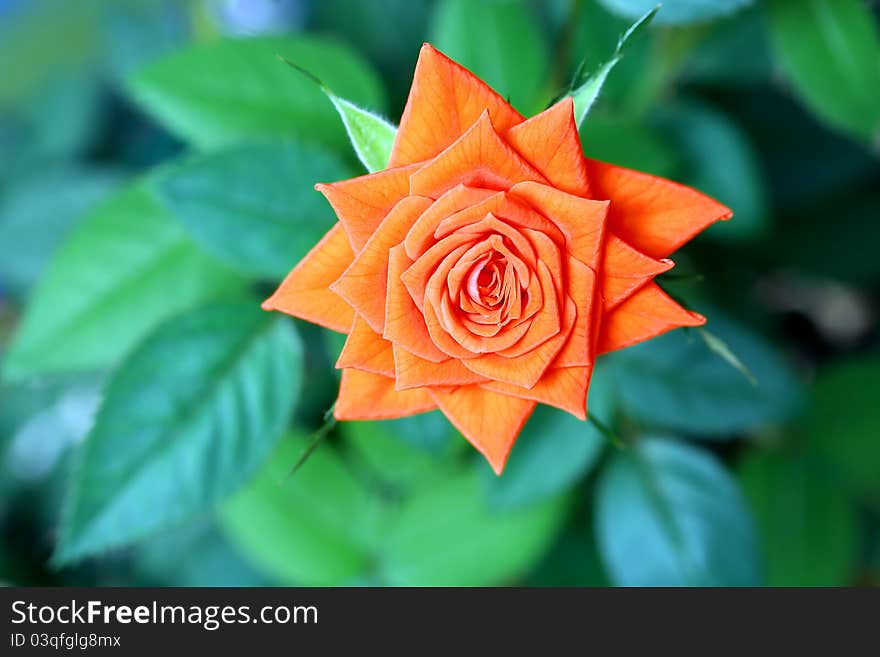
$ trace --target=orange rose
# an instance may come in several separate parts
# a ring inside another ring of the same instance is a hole
[[[516,437],[538,401],[586,418],[587,393],[595,356],[636,343],[677,327],[701,325],[706,319],[679,306],[651,280],[674,265],[665,257],[713,222],[731,217],[730,210],[696,191],[664,179],[584,158],[569,98],[527,120],[474,75],[427,44],[422,49],[387,170],[341,182],[318,185],[340,220],[294,269],[264,306],[349,334],[336,366],[343,372],[335,416],[341,420],[395,418],[439,408],[500,474]]]

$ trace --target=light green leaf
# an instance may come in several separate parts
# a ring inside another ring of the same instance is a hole
[[[620,36],[615,49],[610,58],[576,88],[571,91],[574,103],[574,113],[577,124],[581,126],[599,95],[610,73],[623,56],[624,47],[630,39],[649,24],[658,12],[660,6],[654,6],[639,18]]]
[[[877,411],[877,383],[880,379],[880,359],[875,356],[844,361],[820,371],[810,390],[810,397],[805,416],[801,424],[801,434],[805,435],[810,450],[816,460],[829,466],[839,477],[841,482],[848,490],[866,496],[880,509],[880,415]]]
[[[800,458],[769,453],[753,452],[739,465],[740,479],[755,515],[766,562],[767,578],[766,584],[770,586],[844,586],[853,584],[859,547],[858,520],[854,506],[845,489]]]
[[[36,288],[5,359],[3,373],[10,381],[32,376],[104,368],[114,364],[131,346],[160,321],[205,299],[240,289],[243,282],[228,270],[198,250],[180,227],[157,206],[142,182],[124,189],[99,207],[84,220],[55,255]]]
[[[56,558],[60,562],[68,562],[140,539],[212,508],[256,472],[268,456],[284,428],[301,384],[302,347],[290,324],[261,311],[255,299],[206,306],[171,319],[149,336],[120,367],[109,382],[94,426],[84,442],[66,500]]]
[[[369,172],[375,172],[386,168],[390,158],[393,145],[397,132],[397,127],[380,116],[349,101],[336,95],[313,73],[288,60],[283,61],[315,83],[328,97],[337,111],[345,127],[351,144],[361,162]]]
[[[389,585],[408,586],[479,586],[509,583],[522,574],[546,551],[559,532],[568,506],[565,499],[559,497],[511,512],[492,512],[487,507],[481,489],[481,478],[478,472],[472,471],[437,482],[431,482],[422,489],[407,497],[398,514],[389,523],[383,533],[385,540],[380,549],[382,561],[381,574],[383,581]]]
[[[312,82],[292,73],[278,58],[282,57],[310,71],[341,96],[363,106],[382,109],[382,93],[379,78],[365,63],[346,47],[336,42],[316,37],[298,36],[231,39],[192,46],[164,57],[150,64],[130,80],[129,89],[135,100],[175,134],[199,146],[211,146],[251,137],[290,136],[331,145],[345,145],[347,134],[334,115],[332,104]]]
[[[54,251],[82,217],[113,190],[122,180],[121,174],[115,171],[74,167],[60,167],[15,180],[7,186],[0,202],[0,243],[3,249],[3,256],[0,260],[0,280],[5,290],[19,298],[23,298],[38,278]]]
[[[609,355],[621,406],[630,414],[648,425],[678,430],[703,438],[723,438],[786,419],[797,409],[800,399],[800,387],[789,365],[761,338],[713,310],[707,314],[711,318],[708,327],[737,356],[758,382],[755,386],[739,371],[713,351],[697,336],[684,331],[675,331]]]
[[[529,420],[514,446],[503,474],[499,478],[487,467],[485,481],[491,509],[512,509],[552,497],[569,488],[595,465],[607,441],[592,422],[580,420],[568,413],[548,406],[539,405]],[[612,410],[612,387],[604,372],[596,371],[591,384],[588,405],[590,414],[605,420],[609,420]]]
[[[280,584],[293,585],[342,585],[364,573],[369,562],[366,542],[367,527],[373,508],[365,490],[356,482],[332,448],[325,444],[319,447],[293,477],[289,475],[290,469],[307,446],[307,436],[284,439],[259,476],[225,503],[220,512],[221,525],[228,539],[253,566]]]
[[[662,9],[657,18],[658,23],[678,24],[705,21],[727,16],[752,4],[752,0],[663,0],[661,4]],[[657,0],[599,0],[609,11],[625,17],[634,18],[658,5]]]
[[[437,6],[431,31],[433,44],[450,57],[473,72],[504,97],[509,98],[513,105],[530,115],[542,105],[544,80],[549,64],[547,48],[535,18],[522,2],[503,0],[442,0]]]
[[[827,122],[860,138],[869,139],[876,137],[880,128],[880,42],[875,19],[867,5],[860,0],[772,0],[768,3],[771,36],[782,65],[795,90],[809,107]]]
[[[390,158],[392,148],[397,132],[397,127],[380,116],[375,114],[331,93],[327,93],[329,97],[340,116],[345,127],[351,143],[359,159],[369,172],[375,172],[386,168]]]
[[[600,552],[613,581],[622,586],[754,586],[760,583],[758,546],[754,528],[743,497],[734,480],[712,457],[686,444],[667,440],[644,439],[628,452],[617,452],[599,481],[596,502],[596,531]]]
[[[284,276],[320,239],[336,220],[332,209],[314,188],[316,182],[333,181],[348,177],[348,171],[336,156],[319,147],[288,141],[275,140],[271,142],[248,143],[189,158],[167,169],[156,178],[154,189],[165,208],[182,223],[193,239],[211,253],[242,272],[276,279]]]

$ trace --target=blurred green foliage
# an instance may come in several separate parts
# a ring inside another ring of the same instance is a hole
[[[608,77],[580,131],[588,155],[673,178],[712,194],[737,212],[676,255],[677,268],[660,280],[671,293],[710,317],[709,328],[756,378],[756,385],[694,331],[679,331],[599,360],[590,395],[591,424],[544,407],[527,424],[502,477],[496,477],[438,412],[401,420],[338,424],[294,476],[289,474],[336,395],[339,335],[259,311],[259,302],[332,222],[332,214],[312,185],[363,173],[333,103],[315,83],[278,61],[279,55],[315,73],[334,94],[397,123],[420,44],[427,39],[479,74],[527,115],[539,111],[581,74],[594,73],[611,58],[620,35],[655,2],[631,0],[0,0],[0,484],[0,581],[18,584],[305,585],[876,585],[880,580],[880,369],[878,325],[880,210],[880,53],[877,3],[860,0],[666,0],[655,21],[633,38]]]

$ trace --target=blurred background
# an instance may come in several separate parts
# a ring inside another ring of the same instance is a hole
[[[312,184],[362,173],[332,107],[315,87],[275,59],[278,53],[317,73],[335,92],[398,121],[421,42],[430,41],[482,77],[526,115],[540,111],[568,85],[582,61],[589,71],[610,58],[619,35],[654,2],[629,0],[0,0],[0,583],[23,585],[875,585],[880,581],[880,256],[880,56],[877,3],[858,0],[721,0],[710,4],[668,0],[651,26],[631,41],[581,131],[587,155],[691,184],[735,209],[734,220],[714,226],[675,257],[678,266],[660,281],[669,292],[710,317],[707,333],[679,331],[600,360],[588,403],[604,430],[545,408],[534,415],[515,448],[504,476],[498,479],[441,417],[431,414],[399,421],[337,425],[293,476],[288,476],[334,400],[340,335],[252,311],[334,219]],[[264,229],[280,218],[295,230]]]

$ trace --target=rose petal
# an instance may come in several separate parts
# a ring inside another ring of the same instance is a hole
[[[555,187],[569,193],[584,197],[589,196],[589,185],[586,164],[574,117],[573,102],[569,96],[541,113],[530,118],[512,128],[504,135],[506,140]]]
[[[429,198],[410,196],[400,201],[388,214],[354,261],[336,281],[331,285],[331,289],[349,302],[364,318],[373,330],[381,335],[384,330],[389,251],[394,246],[402,242],[407,232],[417,218],[431,202]]]
[[[389,166],[397,166],[426,160],[435,156],[456,140],[486,111],[500,131],[506,131],[524,118],[485,83],[470,72],[426,43],[420,51],[409,96],[392,150]]]
[[[598,265],[604,233],[605,220],[608,210],[608,202],[591,200],[572,195],[551,187],[530,182],[524,182],[513,186],[510,191],[512,196],[525,200],[530,206],[555,223],[564,234],[569,252],[585,264],[595,269]]]
[[[352,262],[354,256],[346,234],[338,222],[288,275],[275,292],[261,305],[264,310],[277,310],[342,333],[347,333],[352,325],[355,315],[354,311],[348,303],[328,287]]]
[[[664,258],[716,221],[729,219],[732,215],[731,210],[709,197],[693,189],[662,178],[596,161],[588,160],[588,169],[593,197],[611,199],[611,204],[608,217],[608,227],[622,239],[638,250],[654,258]]]
[[[574,301],[577,308],[577,315],[568,340],[559,353],[554,367],[586,366],[593,362],[594,344],[598,333],[595,326],[600,318],[600,299],[596,289],[596,276],[593,270],[571,256],[568,261],[568,287],[566,291],[569,298]]]
[[[464,365],[472,371],[493,380],[502,381],[521,387],[528,388],[534,387],[552,364],[570,335],[576,313],[575,303],[566,297],[566,305],[562,321],[562,329],[554,336],[544,342],[536,348],[516,358],[508,358],[496,353],[486,353],[475,358],[463,361]]]
[[[490,120],[488,112],[484,112],[472,127],[444,151],[410,176],[410,193],[436,198],[459,184],[501,190],[505,190],[515,183],[526,180],[546,182],[542,175],[530,165],[511,147],[498,136]]]
[[[501,474],[515,439],[535,407],[535,402],[486,390],[477,385],[460,387],[449,391],[438,389],[428,389],[442,412],[476,449],[484,455],[497,474]]]
[[[602,270],[603,274],[601,292],[607,312],[618,305],[655,276],[671,269],[675,264],[669,259],[658,260],[650,257],[633,248],[614,234],[608,234],[603,259]]]
[[[386,170],[334,183],[316,185],[316,189],[324,195],[335,211],[350,240],[355,253],[359,253],[390,210],[409,193],[409,177],[419,166],[409,166]]]
[[[438,349],[428,332],[422,312],[418,309],[401,279],[403,272],[412,265],[401,244],[391,249],[389,256],[386,313],[384,337],[390,341],[403,347],[408,351],[424,359],[434,362],[441,362],[449,358],[448,354]]]
[[[605,315],[603,319],[598,347],[599,355],[635,344],[651,338],[673,329],[685,326],[698,326],[704,324],[706,320],[702,315],[686,310],[668,296],[656,283],[650,282],[625,301]]]
[[[428,386],[454,386],[479,383],[487,380],[483,377],[475,374],[463,366],[460,360],[448,359],[440,363],[431,362],[421,358],[409,352],[399,344],[395,344],[393,350],[396,378],[396,389],[400,390]]]
[[[373,331],[359,314],[356,318],[336,364],[336,369],[353,368],[393,377],[395,372],[392,344]]]
[[[424,389],[416,389],[401,391],[395,390],[394,379],[377,374],[354,369],[344,369],[342,373],[339,394],[334,409],[334,417],[339,420],[370,420],[402,417],[432,410],[438,406],[430,394]]]
[[[587,393],[592,372],[592,366],[580,367],[550,368],[544,375],[539,382],[529,389],[498,381],[488,381],[480,385],[486,389],[550,405],[570,413],[581,420],[586,420],[586,411]]]
[[[438,241],[434,235],[437,226],[445,218],[482,201],[489,197],[496,195],[500,192],[459,184],[442,195],[422,214],[409,231],[404,242],[408,256],[414,261]]]
[[[565,238],[555,224],[524,203],[504,192],[499,192],[482,201],[452,214],[437,224],[434,237],[440,239],[483,220],[489,213],[511,225],[522,228],[530,228],[545,233],[561,245],[565,243]]]

